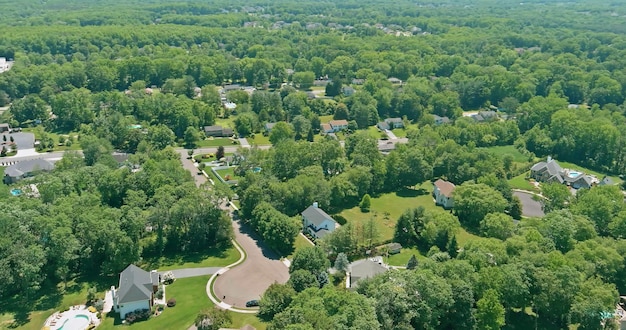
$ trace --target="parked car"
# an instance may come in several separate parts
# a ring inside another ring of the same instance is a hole
[[[247,302],[246,303],[246,307],[254,307],[259,306],[259,301],[257,300],[251,300]]]

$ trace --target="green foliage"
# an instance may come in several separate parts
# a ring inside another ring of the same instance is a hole
[[[505,324],[505,309],[499,301],[498,293],[494,290],[487,290],[481,299],[477,301],[477,313],[476,318],[478,327],[481,329],[487,329],[492,330],[501,329]]]
[[[465,225],[471,228],[477,228],[480,222],[487,214],[491,213],[504,212],[507,206],[507,202],[498,191],[484,184],[466,183],[457,187],[453,193],[455,205],[454,210],[460,221]]]
[[[365,194],[362,199],[359,205],[360,208],[362,212],[369,212],[371,205],[371,198],[369,194]]]
[[[259,305],[259,317],[266,320],[271,320],[276,315],[288,307],[296,293],[296,292],[289,284],[279,284],[275,283],[270,285],[261,298]]]
[[[294,138],[295,134],[293,129],[291,125],[285,122],[278,122],[272,129],[269,139],[272,144],[275,145],[279,143],[284,140],[290,140]]]
[[[416,268],[418,266],[418,262],[416,257],[414,256],[416,255],[412,255],[407,264],[406,267],[408,270],[412,270]]]
[[[230,324],[232,320],[231,316],[227,311],[214,307],[212,308],[206,309],[200,312],[197,316],[194,323],[196,327],[200,330],[217,330],[226,326]]]
[[[503,240],[505,240],[513,235],[514,225],[512,217],[506,214],[502,213],[488,213],[480,223],[480,230],[484,236],[489,237],[497,238]]]

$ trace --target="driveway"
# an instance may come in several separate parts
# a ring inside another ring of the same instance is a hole
[[[275,282],[280,283],[286,283],[289,278],[288,268],[281,262],[279,257],[262,242],[257,235],[247,228],[247,226],[242,227],[239,222],[233,220],[232,224],[235,232],[235,239],[245,251],[247,255],[247,259],[241,264],[218,276],[213,286],[215,294],[218,299],[234,307],[245,307],[245,303],[250,300],[259,299],[268,287]]]
[[[204,267],[202,268],[190,268],[171,270],[171,271],[176,279],[194,277],[198,276],[211,275],[215,273],[221,269],[221,267]],[[160,271],[159,274],[162,275],[169,271]]]
[[[251,146],[247,140],[246,138],[240,138],[238,139],[241,146],[241,147],[246,148],[250,148]]]
[[[205,183],[208,179],[203,175],[198,175],[198,168],[194,165],[196,165],[193,159],[188,159],[187,149],[176,149],[180,155],[182,164],[184,169],[188,170],[194,178],[194,181],[198,187]],[[200,154],[195,152],[194,155]]]
[[[517,196],[520,200],[522,204],[522,215],[526,217],[543,217],[546,215],[543,211],[541,203],[537,201],[533,200],[533,194],[525,192],[517,191],[513,191],[513,195]]]
[[[384,131],[388,137],[389,139],[394,140],[398,139],[396,135],[390,130],[386,129],[388,130],[384,130]]]
[[[13,137],[15,142],[17,146],[18,151],[21,149],[30,149],[34,148],[35,137],[33,133],[23,132],[18,132],[14,133],[5,133],[1,135],[6,136],[7,142],[10,141],[10,137]],[[4,138],[1,139],[4,141]]]

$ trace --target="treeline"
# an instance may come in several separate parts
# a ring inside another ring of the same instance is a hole
[[[28,183],[36,184],[41,198],[3,198],[0,202],[4,211],[0,216],[3,230],[0,236],[0,262],[4,279],[0,285],[0,294],[6,298],[20,293],[26,302],[46,283],[51,284],[68,281],[78,276],[115,276],[130,263],[138,262],[143,258],[153,258],[166,254],[201,252],[210,247],[223,248],[229,246],[232,230],[229,220],[218,206],[219,195],[196,188],[188,172],[181,167],[179,154],[171,149],[154,149],[135,155],[121,168],[111,156],[109,143],[85,136],[85,157],[68,151],[53,172],[40,174]],[[27,186],[22,188],[26,194],[30,193]],[[25,306],[25,311],[33,306]]]

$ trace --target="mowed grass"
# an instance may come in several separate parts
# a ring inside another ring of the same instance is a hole
[[[332,119],[333,121],[333,115],[327,115],[325,116],[319,116],[320,122],[323,123],[327,123],[331,121]]]
[[[528,161],[528,157],[524,155],[512,145],[505,146],[496,146],[484,148],[480,148],[490,152],[501,158],[508,154],[512,156],[514,162],[523,163]]]
[[[197,142],[197,147],[211,147],[228,146],[237,145],[238,141],[230,139],[231,138],[207,138],[207,139],[200,141]]]
[[[228,181],[225,176],[229,176],[229,180],[238,180],[242,178],[234,174],[234,170],[233,168],[229,168],[227,169],[223,169],[214,171],[217,172],[224,180]]]
[[[369,126],[367,130],[369,134],[372,138],[377,139],[387,138],[387,135],[383,132],[379,130],[376,126]]]
[[[412,256],[415,255],[418,260],[418,262],[423,260],[428,257],[423,256],[420,251],[416,248],[402,248],[400,253],[391,255],[384,260],[388,265],[395,266],[405,267]]]
[[[508,182],[511,188],[525,190],[535,192],[540,192],[538,188],[537,188],[532,184],[529,181],[529,180],[525,178],[527,177],[529,172],[525,172],[515,177],[511,178]]]
[[[214,267],[220,267],[230,265],[239,259],[240,255],[238,251],[232,246],[226,250],[208,249],[200,253],[181,255],[168,255],[156,258],[146,258],[138,265],[144,269],[157,269],[160,271],[185,268]]]
[[[314,246],[313,244],[304,237],[302,235],[298,234],[294,242],[292,252],[288,255],[286,257],[287,259],[292,260],[293,256],[297,250],[301,249],[301,248]]]
[[[271,143],[269,139],[269,135],[267,136],[262,135],[264,134],[259,133],[258,134],[254,134],[254,138],[248,137],[247,136],[247,140],[251,145],[255,145],[259,146],[264,145],[271,145]]]
[[[380,234],[377,242],[373,242],[373,244],[381,243],[392,239],[397,220],[406,209],[422,206],[428,210],[440,209],[435,204],[431,195],[433,188],[431,182],[427,182],[416,189],[405,189],[399,192],[383,194],[377,197],[371,198],[371,207],[370,212],[363,213],[358,206],[344,210],[339,214],[354,225],[364,225],[370,218],[374,218],[378,226],[378,230]]]
[[[403,128],[395,128],[397,129],[393,129],[392,132],[396,137],[401,138],[405,138],[407,135],[407,131]]]
[[[564,169],[568,169],[577,170],[577,171],[596,176],[599,180],[602,180],[606,174],[588,169],[586,168],[572,163],[559,161],[557,160],[558,164]],[[623,180],[616,176],[609,176],[613,181],[616,184],[620,184]]]

